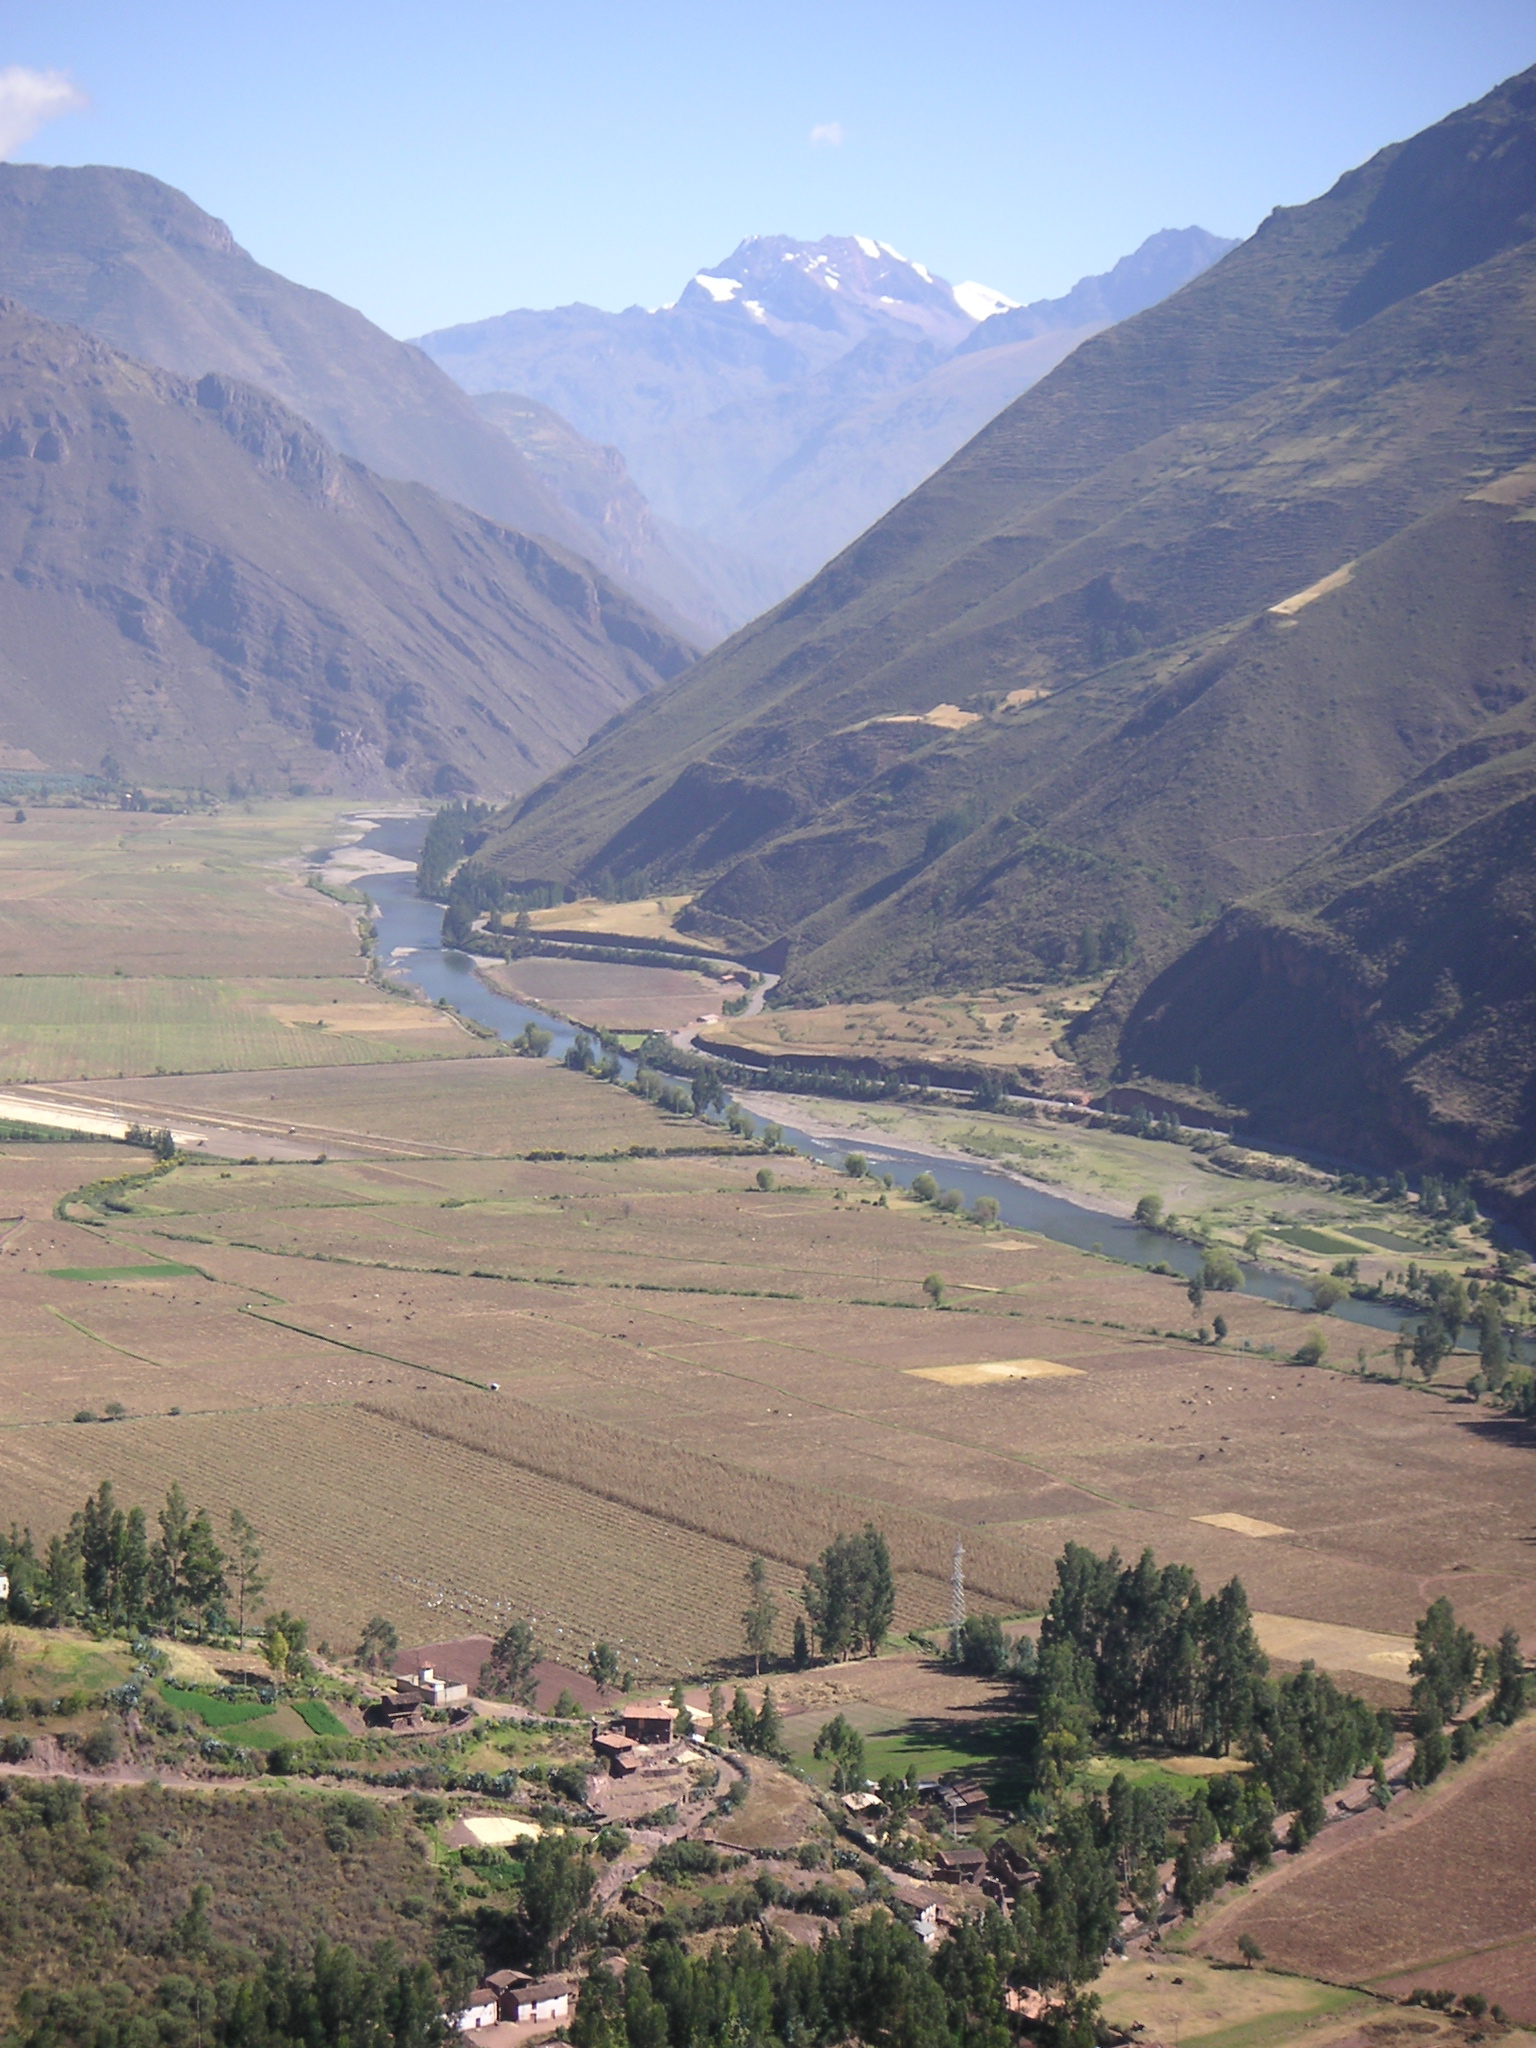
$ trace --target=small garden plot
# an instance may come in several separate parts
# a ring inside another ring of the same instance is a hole
[[[159,1690],[167,1705],[199,1720],[212,1729],[223,1730],[275,1717],[275,1707],[256,1700],[233,1700],[180,1687],[169,1681],[162,1681]],[[344,1733],[338,1724],[337,1732]]]
[[[48,1268],[46,1277],[84,1283],[120,1283],[147,1280],[205,1277],[200,1268],[191,1265],[168,1262],[131,1266],[90,1268],[82,1267]]]
[[[315,1735],[334,1737],[346,1736],[349,1732],[331,1708],[322,1700],[293,1701],[293,1709]]]
[[[1271,1233],[1275,1240],[1295,1248],[1323,1255],[1340,1257],[1358,1253],[1364,1247],[1354,1238],[1307,1226],[1295,1225],[1277,1229]]]

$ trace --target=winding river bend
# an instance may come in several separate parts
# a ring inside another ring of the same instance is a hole
[[[890,1173],[895,1184],[906,1187],[919,1172],[930,1170],[970,1201],[984,1194],[996,1199],[1004,1223],[1142,1268],[1161,1263],[1189,1277],[1199,1268],[1201,1255],[1192,1245],[1140,1227],[1126,1219],[1070,1201],[1001,1168],[955,1161],[952,1156],[884,1145],[860,1135],[856,1146],[877,1170]],[[414,873],[401,872],[367,877],[365,884],[374,909],[380,960],[386,971],[511,1041],[531,1022],[552,1033],[551,1059],[561,1059],[576,1035],[570,1022],[490,988],[478,977],[472,957],[440,945],[442,906],[416,896]],[[360,842],[364,849],[415,862],[426,827],[420,818],[379,822]],[[1299,1279],[1250,1262],[1242,1265],[1245,1291],[1290,1307],[1304,1305],[1307,1290]],[[1396,1332],[1401,1313],[1383,1304],[1346,1299],[1332,1311],[1333,1319]],[[782,1123],[786,1141],[811,1158],[837,1165],[853,1146]]]

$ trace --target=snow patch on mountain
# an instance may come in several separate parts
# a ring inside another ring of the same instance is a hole
[[[695,274],[693,281],[704,289],[717,304],[729,303],[742,288],[741,282],[737,279],[712,275],[708,273],[701,272]]]
[[[953,297],[960,309],[978,323],[997,313],[1014,309],[1019,304],[994,289],[976,281],[966,281],[953,287]]]

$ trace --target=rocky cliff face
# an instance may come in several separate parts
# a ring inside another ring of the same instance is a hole
[[[251,386],[214,372],[192,381],[129,359],[79,330],[42,321],[12,301],[0,301],[0,637],[0,742],[53,767],[93,771],[109,752],[128,776],[188,785],[282,788],[294,783],[352,792],[515,792],[572,755],[592,729],[684,667],[692,651],[581,558],[468,513],[421,486],[386,482],[334,451],[310,423]]]

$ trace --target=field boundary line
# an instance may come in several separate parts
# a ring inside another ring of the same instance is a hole
[[[558,1468],[554,1459],[542,1460],[528,1452],[518,1455],[474,1441],[444,1423],[419,1419],[374,1400],[356,1400],[354,1407],[434,1440],[487,1457],[516,1471],[525,1471],[668,1528],[683,1530],[746,1556],[759,1554],[800,1572],[816,1558],[815,1548],[794,1551],[755,1539],[749,1541],[698,1519],[670,1512],[615,1485],[606,1486]],[[845,1504],[870,1520],[891,1506],[865,1496],[823,1494],[821,1489],[803,1488],[748,1467],[736,1467],[710,1459],[726,1477],[736,1474],[780,1488],[813,1492],[828,1505]],[[904,1575],[944,1585],[944,1571],[909,1564],[902,1567]],[[561,1410],[541,1410],[554,1422],[574,1420]],[[604,1429],[633,1436],[637,1445],[650,1442],[638,1432],[619,1432],[609,1423]],[[920,1511],[898,1509],[900,1516],[918,1518]],[[949,1524],[934,1516],[934,1524],[947,1532]]]
[[[176,1370],[165,1362],[131,1350],[99,1335],[52,1304],[45,1304],[47,1312],[86,1338],[116,1353],[153,1366],[162,1371]]]
[[[420,1372],[472,1387],[479,1391],[490,1391],[488,1384],[443,1368],[424,1365],[312,1330],[250,1305],[242,1305],[237,1312],[305,1337],[363,1356],[394,1364],[406,1370]]]

